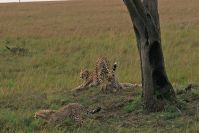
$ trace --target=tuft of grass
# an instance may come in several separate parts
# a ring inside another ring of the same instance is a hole
[[[140,112],[143,108],[143,103],[141,99],[141,97],[137,97],[135,98],[134,98],[132,102],[129,103],[123,108],[124,112],[128,113],[137,111]]]
[[[169,106],[165,107],[165,109],[166,107],[165,112],[164,111],[162,117],[163,115],[163,119],[167,120],[171,120],[176,118],[180,116],[181,114],[180,110],[175,106],[173,105],[167,105]]]

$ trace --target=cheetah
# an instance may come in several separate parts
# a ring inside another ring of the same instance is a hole
[[[78,103],[70,103],[66,105],[57,110],[51,110],[49,109],[45,110],[41,110],[35,113],[34,117],[36,118],[40,118],[45,120],[46,121],[50,124],[55,124],[63,122],[66,119],[70,119],[75,121],[78,125],[82,125],[83,121],[84,118],[90,114],[94,114],[100,111],[101,109],[101,107],[99,107],[91,111],[87,111],[85,108],[85,107]]]
[[[115,77],[115,72],[117,67],[117,63],[114,63],[114,64],[111,69],[111,67],[110,63],[106,57],[99,57],[96,62],[96,65],[94,71],[92,71],[92,72],[86,69],[81,70],[80,74],[80,78],[85,81],[83,83],[83,84],[79,86],[77,90],[84,90],[89,88],[90,87],[96,87],[100,86],[101,90],[104,91],[106,90],[108,84],[109,84],[109,88],[112,87],[116,88],[121,88],[121,86],[119,87],[119,83],[117,81]]]
[[[71,103],[69,104],[68,104],[64,106],[57,110],[41,110],[35,113],[34,117],[36,118],[40,118],[43,119],[49,123],[53,124],[62,122],[63,121],[68,118],[75,121],[78,125],[81,125],[83,121],[83,116],[84,108],[81,104],[77,103]]]
[[[91,86],[97,86],[101,83],[106,79],[109,77],[107,77],[110,72],[109,73],[110,64],[108,60],[106,59],[108,58],[102,57],[101,57],[97,59],[96,64],[94,71],[92,71],[92,72],[87,69],[82,69],[80,73],[80,78],[86,82],[83,83],[87,84],[91,84]]]
[[[7,46],[5,46],[12,54],[19,55],[24,55],[28,53],[28,49],[16,47],[11,48]]]

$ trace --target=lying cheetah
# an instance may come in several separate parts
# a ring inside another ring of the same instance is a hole
[[[83,123],[83,119],[90,114],[94,114],[100,111],[101,109],[101,107],[99,107],[91,111],[86,110],[81,104],[77,103],[70,103],[66,105],[57,110],[41,110],[35,113],[34,117],[36,118],[40,118],[45,120],[49,123],[51,124],[55,124],[63,122],[64,120],[69,118],[69,119],[73,120],[79,125],[81,125]]]
[[[81,104],[75,103],[71,103],[69,104],[68,104],[57,110],[41,110],[35,113],[35,118],[41,118],[45,120],[49,123],[59,123],[63,121],[68,118],[72,120],[73,120],[80,125],[82,124],[83,112],[85,112],[83,106]]]
[[[19,55],[24,55],[28,53],[28,49],[16,47],[11,48],[7,46],[5,46],[12,54]]]

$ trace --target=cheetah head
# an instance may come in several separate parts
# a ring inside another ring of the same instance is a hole
[[[81,69],[80,74],[80,78],[84,80],[87,80],[89,78],[90,74],[89,70],[85,69]]]
[[[50,119],[51,115],[55,113],[57,111],[53,110],[41,110],[37,112],[36,112],[34,116],[36,118],[41,118],[48,121]]]

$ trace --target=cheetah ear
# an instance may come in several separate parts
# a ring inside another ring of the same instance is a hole
[[[80,70],[81,72],[85,70],[85,68],[81,68]]]
[[[51,110],[50,113],[56,113],[56,110]]]

